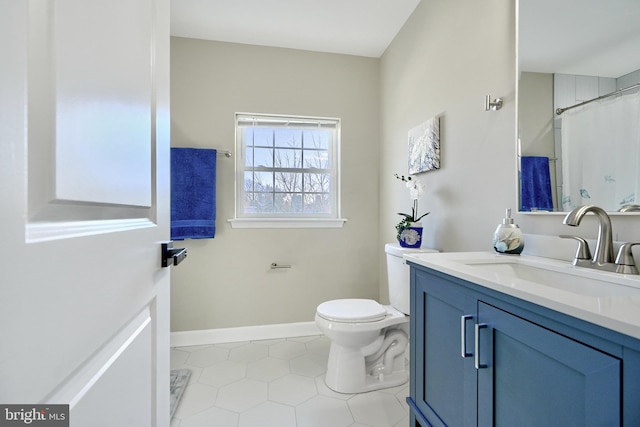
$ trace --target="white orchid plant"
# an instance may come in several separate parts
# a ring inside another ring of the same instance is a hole
[[[394,176],[404,182],[409,191],[410,197],[413,201],[413,205],[411,209],[411,214],[403,213],[397,213],[404,218],[396,225],[398,241],[403,231],[410,228],[411,224],[419,221],[430,213],[430,211],[422,215],[418,216],[418,200],[422,195],[424,191],[424,185],[414,177],[394,174]]]

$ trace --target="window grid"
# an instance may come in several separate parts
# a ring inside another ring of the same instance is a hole
[[[335,119],[333,127],[328,125],[272,127],[264,125],[242,126],[238,124],[239,151],[242,155],[242,171],[239,177],[242,187],[238,195],[237,217],[278,218],[338,218],[338,208],[336,154],[339,122]],[[289,136],[294,135],[292,140],[279,139],[278,132],[281,128]],[[264,139],[266,132],[256,132],[260,129],[271,130],[268,142]],[[260,158],[258,150],[269,150],[269,156]],[[265,175],[270,177],[268,184]]]

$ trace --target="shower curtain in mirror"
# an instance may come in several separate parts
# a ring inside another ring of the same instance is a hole
[[[563,113],[561,126],[562,154],[562,206],[565,211],[587,204],[600,206],[609,211],[614,211],[626,204],[633,203],[640,204],[640,91],[630,94],[608,98],[598,102],[593,102]]]

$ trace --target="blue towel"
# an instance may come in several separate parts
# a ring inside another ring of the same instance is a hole
[[[175,240],[211,238],[215,237],[216,199],[216,169],[217,151],[212,149],[171,148],[171,239]]]
[[[549,158],[540,156],[522,156],[521,161],[521,207],[522,211],[533,211],[538,210],[553,211],[552,189],[551,185],[549,165]]]

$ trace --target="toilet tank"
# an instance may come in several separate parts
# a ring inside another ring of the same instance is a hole
[[[425,248],[406,248],[402,247],[397,243],[388,243],[385,245],[386,259],[387,257],[388,288],[390,304],[398,310],[408,315],[410,314],[410,269],[403,259],[403,254],[422,252],[438,252],[437,250]]]

